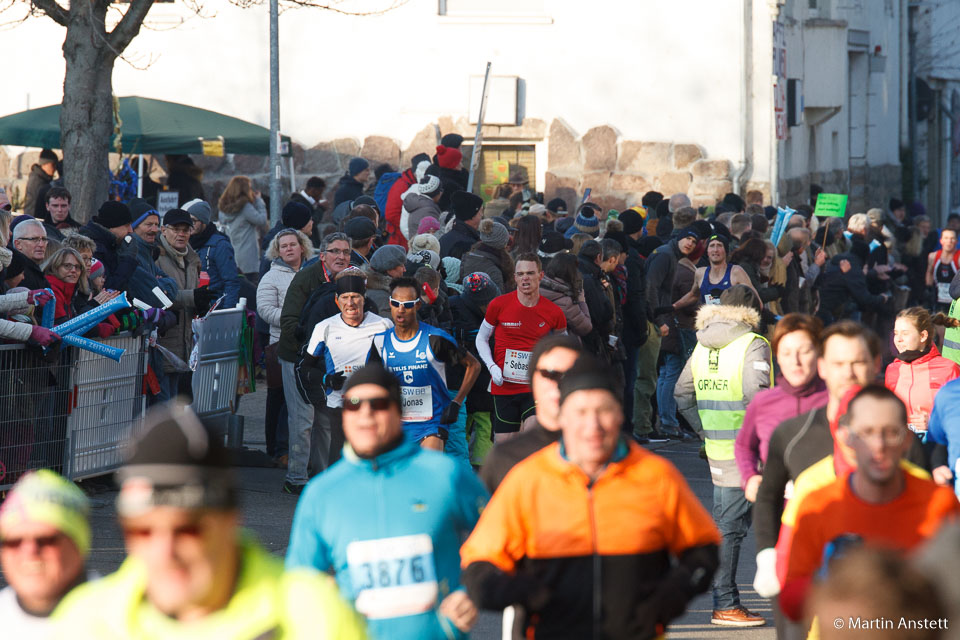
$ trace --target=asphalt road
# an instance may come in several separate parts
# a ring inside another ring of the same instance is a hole
[[[239,469],[244,526],[254,532],[265,547],[277,555],[284,555],[297,499],[280,492],[284,474],[280,469],[246,466]],[[672,638],[698,638],[771,640],[775,637],[770,601],[760,598],[750,587],[755,570],[755,550],[752,532],[745,541],[738,572],[738,580],[743,605],[766,618],[768,626],[751,629],[731,629],[711,625],[712,600],[709,592],[691,602],[687,613],[669,627],[668,636]],[[107,482],[84,483],[91,487],[93,538],[93,544],[89,562],[89,567],[103,575],[118,568],[124,556],[123,542],[116,520],[115,504],[116,492]],[[673,462],[684,475],[695,493],[709,511],[712,505],[712,487],[706,463],[698,457],[698,447],[692,444],[668,443],[649,447]],[[245,418],[245,445],[251,449],[263,449],[263,421],[265,398],[265,386],[258,391],[241,399],[238,413]],[[484,611],[472,635],[477,640],[494,640],[500,637],[500,614]],[[255,463],[262,457],[252,453],[244,457]]]

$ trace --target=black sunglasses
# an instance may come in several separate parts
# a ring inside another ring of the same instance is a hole
[[[344,398],[342,410],[349,412],[358,411],[365,404],[369,404],[372,411],[376,412],[387,410],[391,405],[391,399],[388,397],[377,397],[375,398]]]
[[[549,369],[545,369],[537,368],[535,372],[546,378],[559,384],[562,380],[565,375],[566,371],[558,371]]]

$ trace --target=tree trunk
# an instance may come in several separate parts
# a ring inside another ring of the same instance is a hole
[[[107,44],[105,29],[106,4],[92,0],[72,3],[66,37],[63,47],[66,69],[60,123],[64,163],[65,183],[72,196],[72,216],[81,223],[89,220],[108,197],[109,187],[109,172],[108,155],[113,127],[112,104],[112,71],[117,57]]]

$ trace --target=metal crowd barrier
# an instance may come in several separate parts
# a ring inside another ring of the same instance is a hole
[[[194,411],[200,416],[206,418],[225,418],[233,413],[236,395],[240,350],[240,337],[244,326],[245,312],[243,308],[214,311],[208,314],[199,326],[197,333],[198,363],[192,377],[193,405]]]
[[[0,490],[8,489],[27,471],[40,468],[50,468],[72,479],[79,479],[111,472],[121,464],[123,444],[141,424],[144,410],[143,379],[146,369],[145,339],[127,333],[107,338],[102,342],[127,349],[119,362],[75,348],[63,348],[46,356],[23,345],[0,345]]]

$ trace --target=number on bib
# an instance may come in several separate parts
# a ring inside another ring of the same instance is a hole
[[[438,590],[434,565],[432,540],[426,533],[408,536],[353,542],[347,546],[347,558],[350,577],[356,598],[355,605],[358,611],[370,619],[392,618],[422,613],[430,610],[436,605]]]

